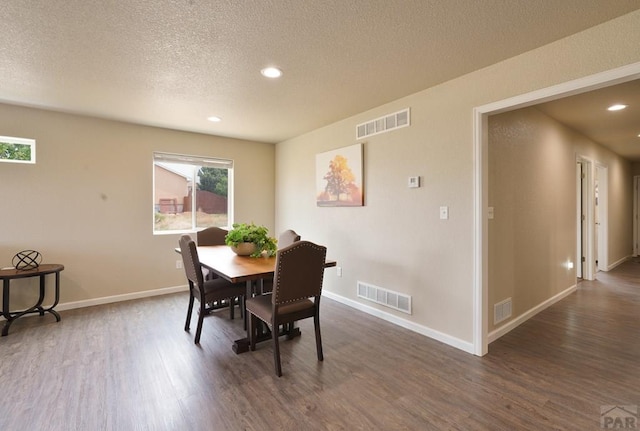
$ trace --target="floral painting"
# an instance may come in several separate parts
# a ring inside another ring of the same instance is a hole
[[[362,157],[363,147],[362,143],[319,154],[316,157],[316,200],[318,206],[363,206],[363,201],[362,174],[363,168]]]

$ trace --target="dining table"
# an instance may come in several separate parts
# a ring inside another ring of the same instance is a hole
[[[224,279],[233,283],[246,283],[246,298],[252,297],[255,291],[260,292],[263,280],[273,278],[275,272],[276,256],[266,256],[254,257],[237,255],[228,245],[214,245],[212,246],[197,246],[198,257],[201,265]],[[246,336],[233,342],[232,350],[238,355],[249,350],[249,338],[248,325],[245,324]],[[283,330],[282,335],[292,338],[300,335],[299,327],[292,327]],[[325,260],[325,268],[337,266],[336,260]],[[266,340],[271,338],[268,333],[259,334],[258,341]],[[180,254],[180,248],[175,249]],[[253,290],[255,285],[257,289]]]

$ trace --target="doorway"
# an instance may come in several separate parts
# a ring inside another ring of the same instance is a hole
[[[534,105],[538,103],[588,91],[594,89],[625,82],[640,78],[640,62],[536,91],[474,108],[474,233],[473,310],[473,353],[479,356],[485,355],[488,351],[488,246],[488,124],[489,115],[495,114]],[[634,219],[634,255],[640,254],[640,228]],[[634,212],[640,215],[640,198],[638,188],[640,184],[636,183]],[[604,202],[600,194],[603,187],[599,186],[600,202]]]

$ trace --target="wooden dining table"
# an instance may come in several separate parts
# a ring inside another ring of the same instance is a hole
[[[197,252],[201,265],[223,278],[233,283],[245,282],[246,286],[246,298],[252,297],[256,283],[260,287],[263,280],[272,278],[275,271],[276,257],[260,257],[238,256],[229,246],[223,245],[197,246]],[[232,348],[235,353],[239,354],[249,350],[249,337],[248,328],[244,327],[247,331],[246,337],[234,341]],[[300,329],[292,326],[285,334],[290,338],[300,335]],[[325,260],[325,268],[337,266],[336,260]],[[270,339],[267,333],[259,338]],[[175,251],[180,252],[179,248]]]

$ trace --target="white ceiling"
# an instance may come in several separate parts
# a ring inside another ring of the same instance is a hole
[[[0,42],[0,101],[152,125],[267,142],[279,142],[532,49],[640,8],[638,0],[257,0],[3,0],[0,4],[2,31]],[[275,81],[262,77],[258,71],[269,64],[282,68],[285,76]],[[219,124],[205,121],[212,114],[223,118]]]

